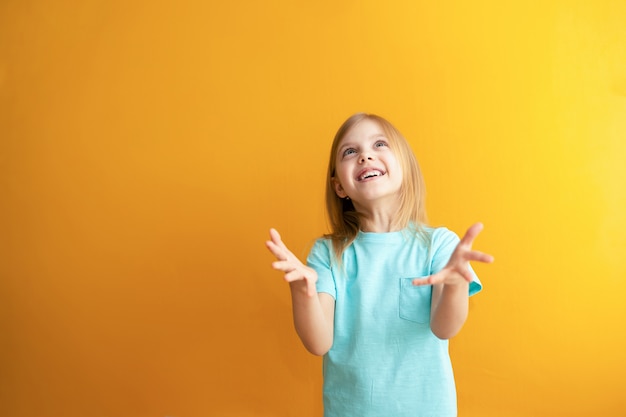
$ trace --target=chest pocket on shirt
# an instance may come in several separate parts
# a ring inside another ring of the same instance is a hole
[[[414,278],[400,278],[399,312],[399,316],[403,319],[422,324],[429,323],[430,319],[432,286],[414,286],[412,282]]]

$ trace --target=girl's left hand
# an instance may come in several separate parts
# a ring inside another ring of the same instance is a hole
[[[483,228],[482,223],[476,223],[469,228],[453,252],[447,265],[440,271],[428,277],[416,279],[411,282],[416,286],[437,284],[454,285],[471,282],[473,278],[469,268],[469,261],[475,261],[489,263],[493,262],[494,258],[490,255],[478,251],[472,250],[473,241]]]

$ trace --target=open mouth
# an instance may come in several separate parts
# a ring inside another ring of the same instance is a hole
[[[386,173],[385,172],[375,169],[368,169],[359,174],[357,178],[358,181],[363,181],[372,178],[382,176]]]

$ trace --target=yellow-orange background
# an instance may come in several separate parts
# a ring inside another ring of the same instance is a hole
[[[321,416],[321,360],[306,353],[292,330],[288,289],[269,265],[271,258],[263,246],[269,226],[277,227],[294,250],[304,257],[312,239],[326,231],[323,207],[323,185],[328,148],[337,126],[354,111],[374,112],[389,118],[410,140],[425,172],[430,220],[461,233],[475,220],[486,224],[476,246],[496,255],[496,264],[476,267],[486,287],[471,303],[470,321],[450,346],[458,381],[460,417],[544,416],[626,416],[626,260],[626,4],[623,0],[530,2],[524,1],[348,1],[292,2],[284,0],[230,2],[56,1],[5,0],[0,5],[0,416],[154,416]]]

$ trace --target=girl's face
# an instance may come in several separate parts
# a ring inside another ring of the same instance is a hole
[[[397,204],[403,177],[401,166],[383,130],[376,121],[364,119],[350,129],[340,142],[337,150],[335,175],[333,181],[336,194],[341,198],[349,197],[353,202],[358,211],[360,206],[367,207],[374,203],[387,202],[391,204]]]

